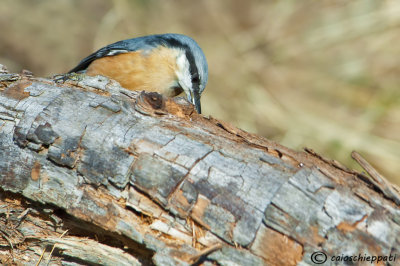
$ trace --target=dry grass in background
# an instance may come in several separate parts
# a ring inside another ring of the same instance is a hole
[[[228,121],[243,129],[260,134],[295,149],[307,146],[326,156],[343,162],[349,166],[357,168],[350,158],[350,150],[356,150],[364,155],[374,166],[391,180],[400,183],[400,63],[400,3],[394,0],[314,1],[310,0],[298,1],[226,1],[204,0],[200,1],[124,0],[107,1],[103,0],[70,1],[64,0],[30,1],[3,0],[0,11],[0,24],[2,35],[0,41],[0,63],[7,65],[12,71],[19,71],[23,68],[31,70],[38,76],[46,76],[67,71],[92,51],[112,42],[145,34],[172,32],[187,34],[196,39],[205,52],[209,62],[210,76],[208,86],[202,98],[204,114]]]

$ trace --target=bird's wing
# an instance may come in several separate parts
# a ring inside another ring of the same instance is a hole
[[[123,40],[125,41],[120,41],[106,46],[102,48],[90,55],[85,58],[75,67],[68,72],[69,73],[81,71],[86,69],[91,63],[97,59],[108,56],[113,56],[118,54],[131,52],[137,50],[135,46],[131,45],[128,41],[129,40]]]

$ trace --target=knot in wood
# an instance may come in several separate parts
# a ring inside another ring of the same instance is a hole
[[[154,109],[161,109],[163,106],[164,101],[163,100],[163,96],[156,92],[144,92],[144,90],[141,94],[141,97]]]
[[[148,92],[142,91],[136,101],[135,108],[138,111],[143,114],[149,115],[158,114],[163,114],[165,113],[164,108],[165,110],[165,99],[162,95],[155,92]]]

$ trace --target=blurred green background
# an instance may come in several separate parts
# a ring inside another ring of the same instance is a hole
[[[187,34],[197,40],[208,58],[210,75],[208,85],[202,97],[203,113],[226,121],[245,130],[259,134],[289,147],[299,150],[306,146],[328,157],[342,162],[349,167],[359,169],[349,156],[352,150],[358,151],[382,173],[392,181],[400,183],[400,67],[400,2],[392,0],[381,1],[369,0],[338,1],[292,0],[283,1],[201,0],[196,1],[140,0],[2,0],[0,10],[0,63],[6,65],[11,71],[30,70],[37,76],[47,76],[68,71],[84,57],[105,45],[123,39],[150,34],[171,32]]]

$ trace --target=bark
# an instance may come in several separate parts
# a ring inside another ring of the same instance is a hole
[[[39,262],[44,266],[49,260],[51,265],[185,265],[189,264],[254,265],[281,265],[312,264],[311,255],[318,250],[328,255],[328,266],[332,256],[349,255],[376,255],[387,256],[399,253],[400,235],[400,211],[397,197],[389,194],[370,178],[324,158],[311,151],[297,152],[209,117],[199,116],[183,98],[167,99],[157,94],[127,91],[114,82],[102,77],[88,77],[57,83],[51,79],[35,78],[28,74],[9,74],[4,71],[0,77],[0,264],[31,264]]]

